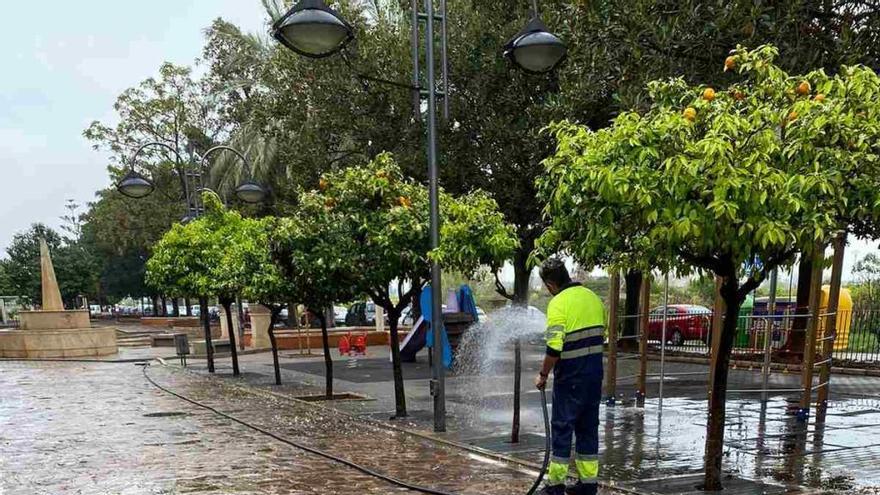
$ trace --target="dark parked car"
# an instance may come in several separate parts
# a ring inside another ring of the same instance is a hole
[[[711,326],[711,310],[703,306],[695,305],[677,304],[666,307],[667,315],[666,342],[676,346],[681,345],[690,340],[699,340],[708,344]],[[657,341],[661,340],[663,333],[663,307],[657,307],[650,312],[649,322],[648,339]]]
[[[375,304],[371,301],[365,302],[356,302],[350,306],[346,315],[345,316],[345,326],[375,326],[376,322],[375,317],[376,311]]]

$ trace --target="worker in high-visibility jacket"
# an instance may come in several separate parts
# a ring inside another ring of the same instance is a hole
[[[546,353],[541,370],[535,381],[536,388],[544,390],[551,369],[554,374],[552,408],[552,455],[546,479],[546,485],[541,493],[547,495],[597,495],[599,408],[603,374],[603,351],[605,320],[604,306],[600,298],[590,290],[572,281],[563,260],[553,258],[544,262],[540,270],[540,276],[553,297],[547,308]],[[572,434],[576,437],[574,459],[578,480],[577,484],[566,487],[565,483],[571,463]]]

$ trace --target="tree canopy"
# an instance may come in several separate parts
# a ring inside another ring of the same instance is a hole
[[[7,286],[3,289],[10,292],[5,294],[20,297],[23,303],[31,305],[39,304],[41,299],[40,239],[45,239],[51,255],[62,298],[68,307],[72,307],[78,295],[93,296],[96,292],[99,267],[93,253],[82,243],[75,239],[65,239],[54,230],[42,224],[35,224],[26,231],[15,234],[7,251],[9,259],[4,261],[2,269]]]
[[[880,95],[880,80],[872,70],[861,66],[848,67],[832,78],[820,70],[797,76],[789,75],[773,64],[777,49],[767,46],[751,51],[740,48],[726,62],[743,77],[726,92],[717,92],[705,86],[690,86],[680,79],[653,82],[649,88],[655,103],[647,114],[622,113],[610,128],[594,131],[566,122],[550,127],[558,142],[557,153],[548,159],[540,187],[552,224],[542,239],[543,248],[559,245],[587,264],[677,268],[695,267],[731,277],[743,265],[750,277],[742,295],[762,279],[762,273],[841,230],[855,228],[867,232],[875,224],[880,204],[877,194],[876,113]]]
[[[617,117],[611,127],[595,131],[565,121],[549,128],[557,143],[557,152],[546,160],[546,173],[538,183],[551,224],[538,243],[545,254],[562,248],[583,264],[686,271],[696,268],[723,278],[720,293],[727,305],[711,387],[706,456],[706,489],[719,489],[728,366],[740,304],[776,266],[790,262],[797,251],[819,257],[830,238],[850,230],[862,236],[875,231],[880,212],[878,121],[880,106],[880,77],[865,66],[844,67],[833,77],[820,70],[791,76],[773,63],[778,51],[770,45],[750,50],[739,47],[724,61],[723,69],[736,71],[740,78],[726,91],[690,85],[680,78],[649,83],[653,104],[647,113],[626,112]]]

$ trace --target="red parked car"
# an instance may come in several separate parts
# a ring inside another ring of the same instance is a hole
[[[687,341],[698,340],[708,344],[711,325],[711,310],[703,306],[683,304],[677,304],[667,306],[666,343],[676,346],[682,345]],[[649,340],[661,341],[663,333],[663,307],[657,307],[650,312],[648,336]]]

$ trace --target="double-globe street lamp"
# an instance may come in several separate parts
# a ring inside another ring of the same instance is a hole
[[[444,97],[444,116],[448,115],[446,47],[446,0],[440,0],[439,13],[434,13],[434,0],[424,0],[424,13],[419,12],[418,0],[412,0],[412,48],[413,82],[407,85],[372,77],[362,76],[372,80],[410,89],[414,92],[415,113],[420,121],[421,97],[427,95],[427,153],[429,185],[431,248],[436,249],[439,245],[439,215],[436,128],[436,97]],[[301,55],[312,58],[324,58],[337,53],[355,38],[354,29],[339,13],[328,7],[323,0],[301,0],[273,24],[272,35],[284,46]],[[504,55],[524,71],[535,74],[547,73],[559,66],[566,56],[567,48],[559,38],[550,32],[538,16],[537,0],[533,0],[530,19],[524,28],[504,45]],[[441,432],[446,431],[445,408],[445,385],[441,341],[441,319],[440,268],[438,263],[432,262],[432,306],[433,362],[431,392],[434,399],[434,431]],[[441,22],[441,55],[443,91],[438,93],[435,78],[434,21]],[[425,21],[425,43],[426,87],[420,87],[419,55],[419,20]]]
[[[228,146],[220,145],[208,149],[201,158],[202,164],[199,172],[188,172],[182,166],[174,169],[180,175],[184,199],[188,213],[181,222],[185,223],[199,217],[204,209],[199,206],[198,192],[213,191],[203,186],[203,171],[207,169],[208,158],[219,151],[233,152],[244,164],[249,175],[253,170],[247,158],[240,151]],[[157,147],[170,151],[176,158],[179,165],[185,162],[179,153],[170,145],[160,142],[151,142],[140,146],[132,156],[128,172],[116,185],[116,189],[122,194],[133,199],[140,199],[150,195],[155,189],[153,182],[134,169],[138,157],[148,148]],[[263,202],[268,194],[264,187],[252,179],[248,179],[237,186],[234,192],[236,197],[245,203],[254,204]],[[206,353],[209,373],[215,371],[207,296],[199,296],[199,303],[205,335]],[[227,313],[227,325],[229,329],[231,354],[234,375],[239,375],[239,370],[235,338],[231,323],[231,316]]]

